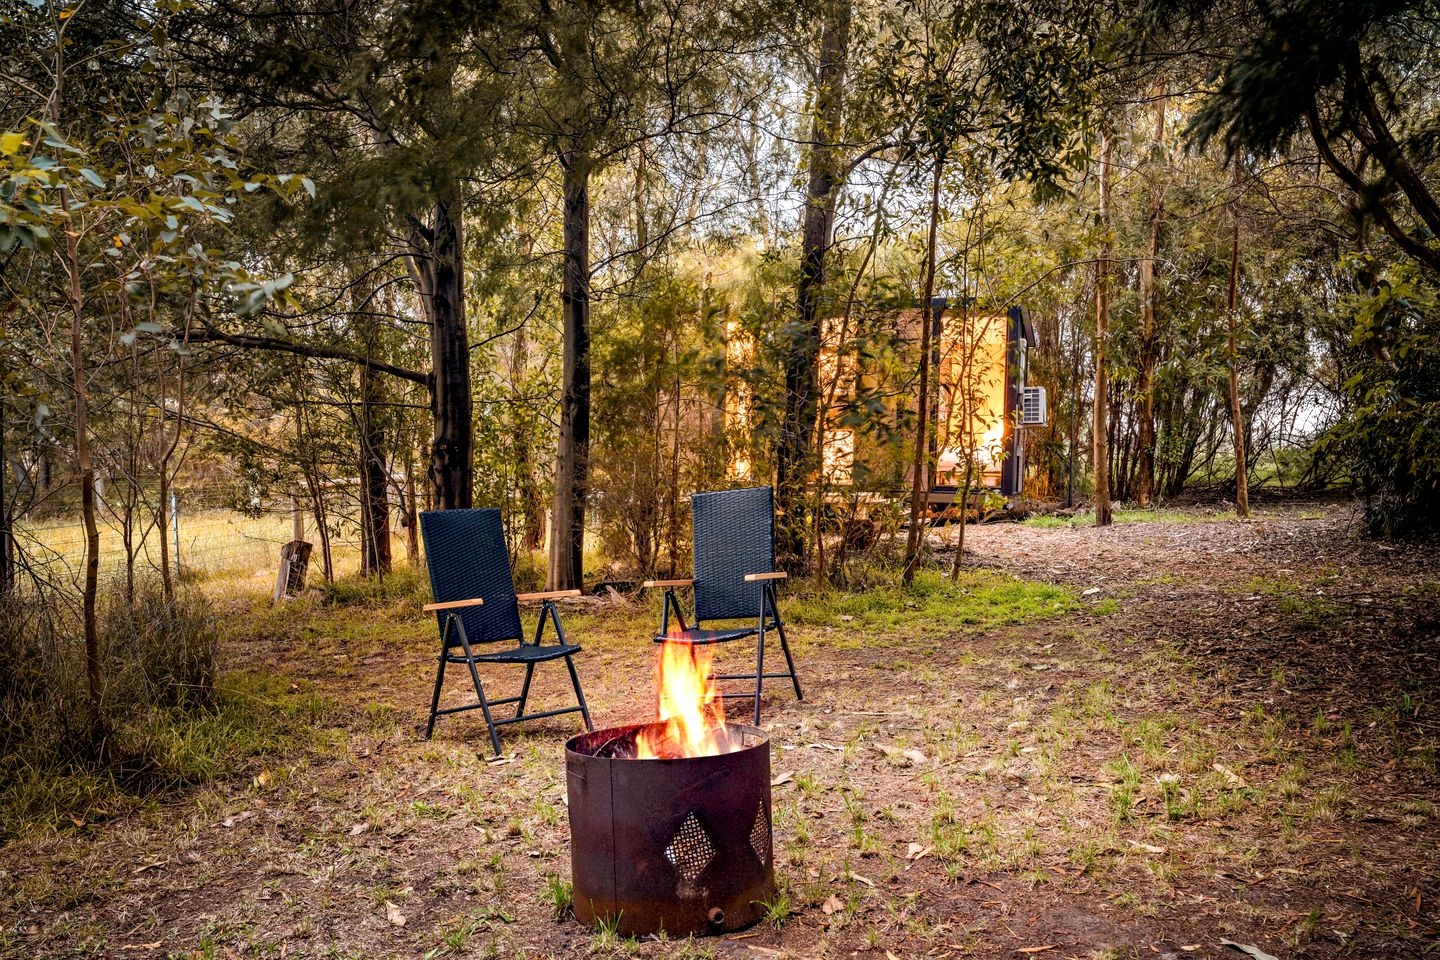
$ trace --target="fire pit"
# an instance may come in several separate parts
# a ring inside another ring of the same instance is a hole
[[[613,922],[623,936],[637,936],[662,932],[677,937],[734,930],[758,921],[774,890],[772,855],[769,740],[759,728],[724,722],[722,701],[715,690],[707,648],[666,642],[659,653],[659,721],[589,732],[569,740],[566,751],[574,913],[582,923]]]

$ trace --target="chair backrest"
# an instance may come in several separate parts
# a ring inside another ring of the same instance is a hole
[[[772,489],[763,487],[692,494],[693,568],[696,619],[700,621],[759,616],[761,610],[763,583],[744,583],[747,574],[774,572],[774,517]]]
[[[521,627],[513,579],[499,509],[482,509],[460,509],[421,512],[419,519],[435,603],[480,598],[485,602],[480,606],[437,611],[437,620],[443,632],[446,616],[453,613],[459,615],[467,637],[472,644],[521,638]],[[451,646],[459,644],[458,636],[453,633],[447,638]]]

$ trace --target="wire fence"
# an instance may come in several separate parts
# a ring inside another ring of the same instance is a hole
[[[122,577],[131,566],[138,573],[159,573],[162,562],[161,538],[165,538],[165,560],[180,579],[212,586],[262,589],[275,584],[282,546],[299,536],[315,545],[310,567],[312,583],[322,575],[321,538],[312,512],[301,509],[297,522],[297,506],[292,500],[246,500],[229,491],[209,489],[175,491],[166,531],[159,530],[153,509],[129,510],[101,498],[98,511],[101,579]],[[16,562],[34,579],[52,583],[79,583],[84,576],[85,532],[78,512],[15,522]],[[328,512],[326,526],[335,576],[357,572],[360,566],[361,536],[358,522],[341,508]],[[396,530],[392,534],[392,555],[398,560],[406,555],[405,537]]]

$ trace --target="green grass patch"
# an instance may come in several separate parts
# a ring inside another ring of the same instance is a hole
[[[417,608],[432,599],[429,579],[423,568],[397,564],[391,572],[381,577],[354,575],[339,578],[328,584],[319,584],[320,588],[329,602],[346,605],[391,606],[398,603],[409,604]]]
[[[0,757],[0,823],[6,840],[64,827],[106,819],[144,805],[151,798],[164,791],[244,771],[259,758],[292,751],[308,740],[316,713],[315,696],[290,693],[282,680],[267,675],[236,673],[218,679],[211,707],[199,708],[183,705],[153,709],[128,719],[114,733],[114,762],[103,767],[76,762],[59,762],[54,755],[23,749]]]
[[[1019,579],[990,570],[965,571],[957,584],[937,571],[921,571],[908,588],[898,584],[873,588],[859,593],[828,592],[793,598],[781,606],[787,622],[801,626],[844,629],[857,636],[857,645],[884,639],[944,634],[966,628],[987,628],[1056,617],[1082,608],[1078,594],[1062,586]]]
[[[1221,521],[1235,519],[1234,511],[1209,511],[1162,507],[1141,509],[1137,508],[1117,509],[1113,512],[1113,521],[1120,524],[1143,523],[1174,524]],[[1031,516],[1020,522],[1025,526],[1044,529],[1072,527],[1093,526],[1095,521],[1094,513],[1089,511],[1069,516],[1043,515]]]

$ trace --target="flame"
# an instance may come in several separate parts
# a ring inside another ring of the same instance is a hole
[[[711,646],[667,640],[659,646],[656,657],[657,687],[657,725],[641,729],[636,737],[637,759],[709,756],[730,752],[731,747],[725,723],[724,706],[713,675],[714,652]]]

